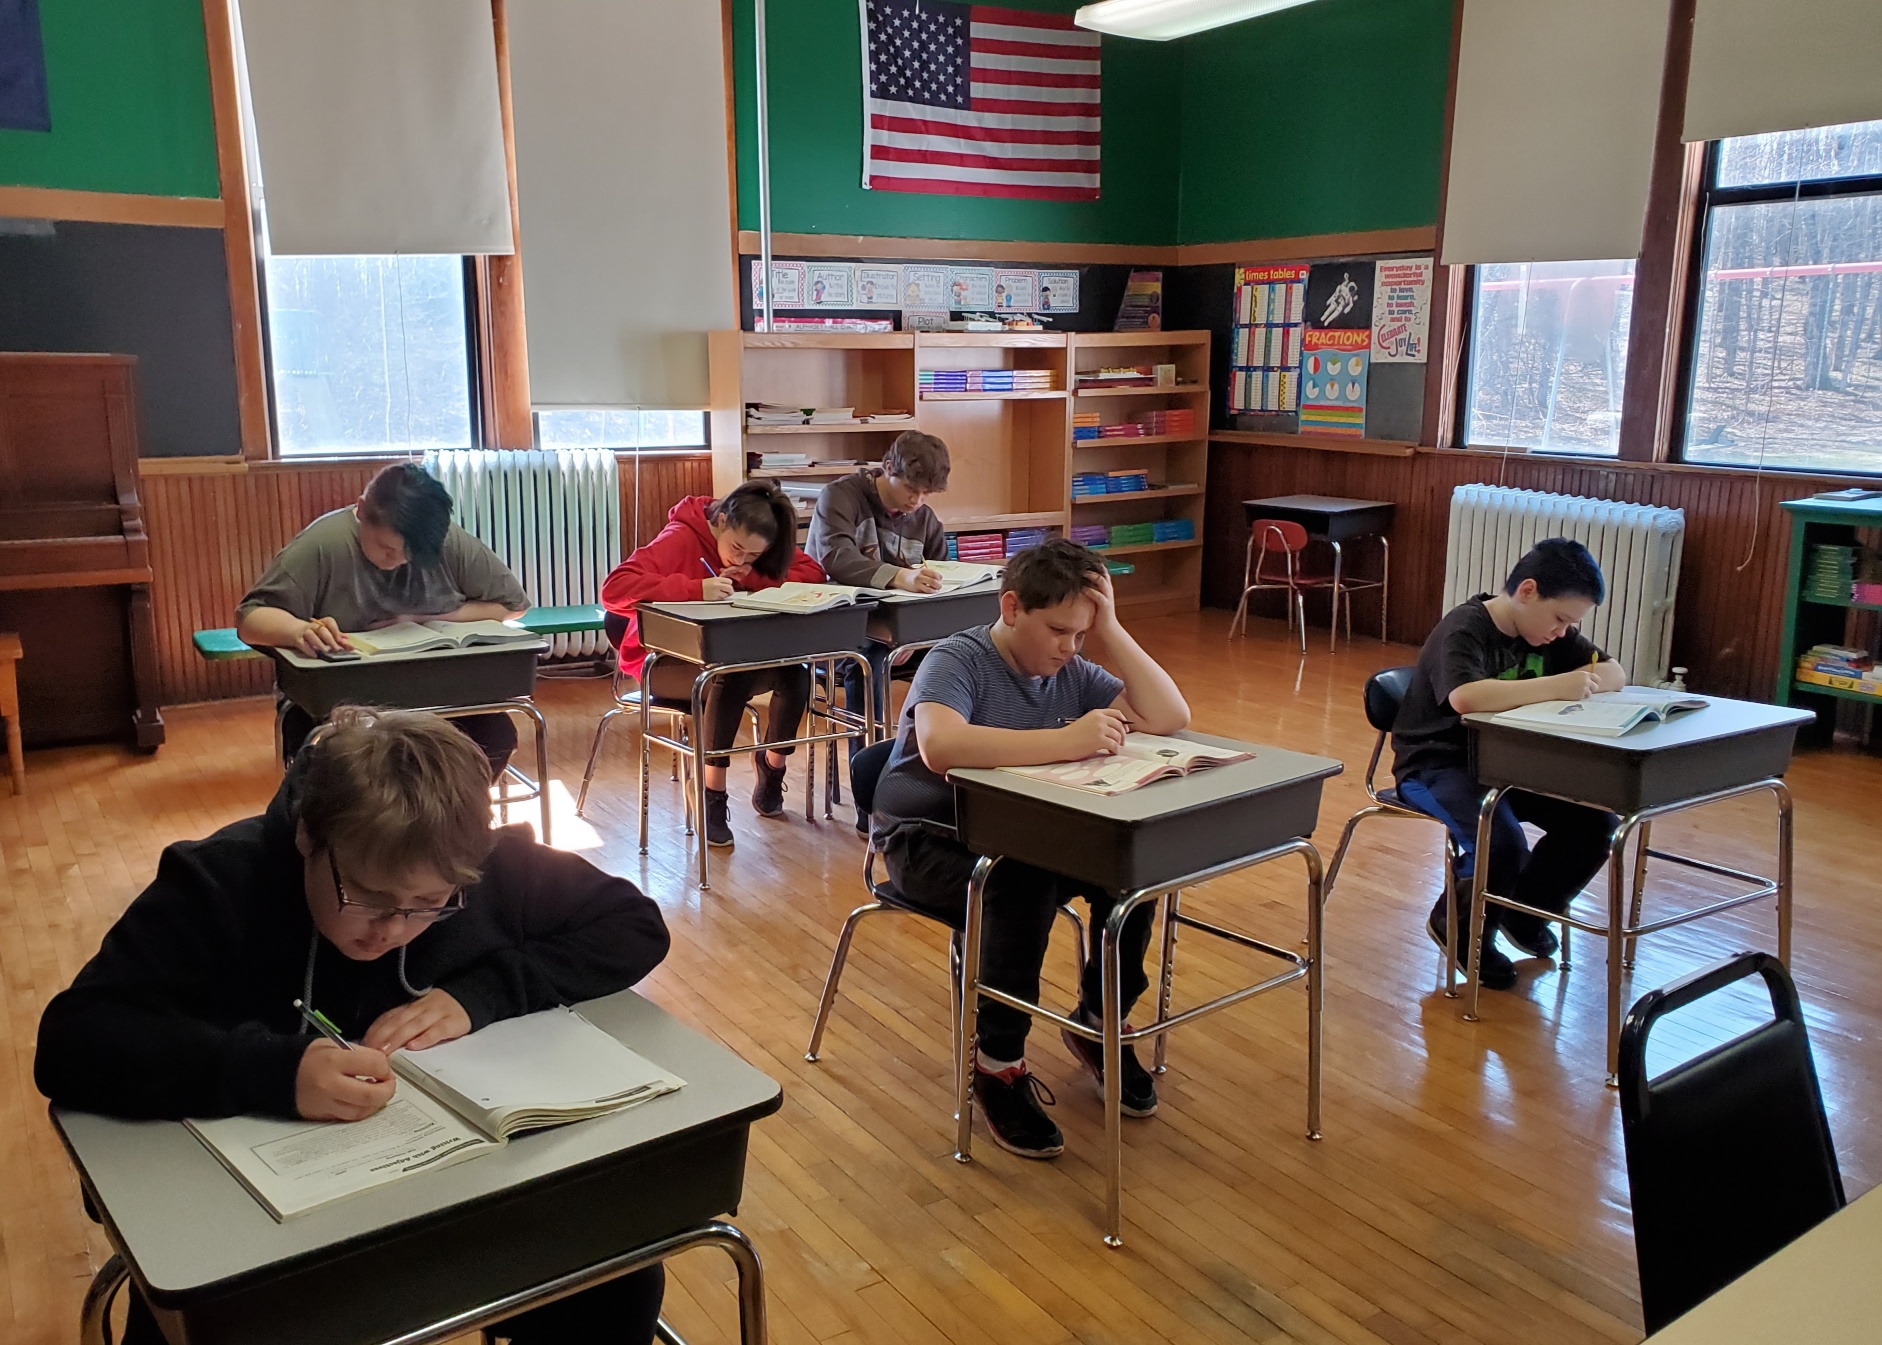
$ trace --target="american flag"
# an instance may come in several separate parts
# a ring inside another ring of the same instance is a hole
[[[1100,40],[1098,34],[1075,28],[1070,16],[935,0],[864,0],[863,56],[866,114],[863,185],[878,190],[1059,200],[1091,200],[1099,196],[1100,116]]]

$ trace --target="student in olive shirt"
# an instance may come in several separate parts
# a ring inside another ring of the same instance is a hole
[[[946,529],[926,499],[947,490],[951,467],[948,449],[940,438],[911,429],[893,440],[879,468],[864,468],[825,487],[814,509],[805,548],[836,584],[932,593],[942,581],[924,562],[947,558]],[[869,658],[873,679],[873,712],[880,721],[887,703],[888,646],[871,639],[860,651]],[[859,707],[863,700],[861,671],[852,663],[845,671],[846,706]],[[851,739],[851,755],[861,748],[861,739]],[[858,815],[858,830],[866,830],[866,819]]]
[[[1626,672],[1579,632],[1578,626],[1604,597],[1605,583],[1597,562],[1579,542],[1557,537],[1537,543],[1513,568],[1500,595],[1480,594],[1446,614],[1425,642],[1393,732],[1394,773],[1401,797],[1445,823],[1466,849],[1459,885],[1473,872],[1476,819],[1485,791],[1470,769],[1463,714],[1502,711],[1546,700],[1577,700],[1626,685]],[[1616,817],[1603,811],[1516,789],[1505,794],[1493,818],[1488,889],[1543,910],[1562,912],[1606,861]],[[1550,957],[1559,943],[1544,919],[1488,906],[1479,956],[1481,985],[1506,989],[1516,984],[1515,966],[1493,944],[1498,927],[1514,945],[1535,957]],[[1445,903],[1441,893],[1426,926],[1441,948],[1446,943]],[[1527,821],[1546,833],[1532,853],[1522,827]],[[1460,939],[1459,961],[1468,957]]]
[[[371,480],[357,504],[322,515],[287,544],[237,607],[237,635],[251,646],[291,648],[309,657],[350,646],[345,632],[361,632],[408,620],[505,620],[519,615],[531,605],[519,581],[488,546],[450,521],[452,499],[441,484],[414,463],[387,466]],[[483,748],[497,774],[515,748],[518,734],[508,714],[463,717],[451,721]],[[298,706],[288,705],[282,722],[284,758],[291,760],[315,724]]]

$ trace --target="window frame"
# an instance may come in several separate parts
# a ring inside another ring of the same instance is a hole
[[[1729,187],[1718,185],[1723,141],[1706,142],[1694,194],[1681,302],[1678,308],[1677,377],[1669,390],[1672,399],[1663,462],[1705,471],[1772,473],[1811,478],[1835,477],[1873,483],[1882,477],[1882,448],[1875,469],[1866,472],[1768,463],[1748,464],[1694,461],[1687,457],[1689,420],[1697,382],[1698,342],[1705,285],[1705,265],[1714,209],[1746,205],[1833,199],[1863,195],[1882,195],[1882,173],[1832,178],[1798,179],[1782,182]]]

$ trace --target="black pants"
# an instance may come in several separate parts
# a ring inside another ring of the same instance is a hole
[[[509,1319],[490,1329],[492,1337],[507,1338],[516,1345],[588,1345],[592,1342],[607,1342],[611,1345],[651,1345],[663,1297],[665,1280],[664,1267],[658,1265],[605,1283]],[[132,1287],[129,1291],[129,1313],[123,1345],[164,1345],[163,1337],[141,1295]]]
[[[493,782],[501,773],[519,744],[518,729],[509,713],[498,712],[453,718],[447,721],[476,743],[490,761]],[[317,725],[311,716],[297,705],[288,702],[281,722],[283,762],[289,764]]]
[[[879,641],[868,639],[860,651],[868,661],[871,671],[870,709],[877,723],[883,723],[890,700],[891,671],[889,665],[891,646]],[[859,712],[864,702],[861,668],[853,662],[846,664],[843,678],[846,708]],[[911,677],[927,651],[921,650],[905,657],[895,667],[903,678]],[[852,758],[865,745],[860,736],[849,739],[849,751]],[[887,725],[889,732],[893,735],[894,725]]]
[[[713,680],[705,701],[705,747],[709,753],[731,746],[736,739],[744,709],[753,696],[769,691],[772,696],[763,738],[768,744],[796,737],[810,698],[810,671],[806,664],[726,675]],[[697,664],[663,658],[654,665],[651,686],[646,688],[655,698],[670,698],[690,702],[693,683],[700,670]],[[727,757],[707,755],[707,764],[716,767],[726,766]],[[777,748],[780,753],[788,756],[795,748]]]
[[[1030,1002],[1039,1003],[1040,977],[1056,912],[1069,899],[1082,896],[1090,906],[1091,953],[1082,976],[1080,1006],[1095,1015],[1102,1007],[1101,932],[1116,900],[1111,892],[1028,865],[1003,860],[993,868],[985,892],[980,977],[987,985]],[[959,928],[964,928],[968,882],[979,856],[955,841],[917,827],[902,826],[888,836],[883,855],[891,879],[908,903]],[[982,997],[979,1004],[978,1048],[993,1060],[1021,1060],[1031,1022],[1028,1014]],[[1149,986],[1144,964],[1150,938],[1154,901],[1134,909],[1122,931],[1120,950],[1120,1008],[1125,1014]]]
[[[1493,817],[1487,890],[1548,911],[1561,912],[1605,864],[1617,816],[1601,810],[1519,790],[1506,791]],[[1446,816],[1440,818],[1466,846],[1466,857],[1459,879],[1474,874],[1474,862],[1468,857],[1475,845],[1476,822],[1485,790],[1467,769],[1455,768],[1414,772],[1408,779],[1424,787]],[[1532,852],[1522,827],[1523,821],[1536,825],[1545,833]],[[1499,908],[1490,904],[1486,910],[1486,935],[1499,924]],[[1460,902],[1460,920],[1468,915]]]

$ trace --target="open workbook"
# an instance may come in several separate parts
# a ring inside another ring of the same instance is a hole
[[[1580,701],[1544,701],[1496,713],[1493,722],[1521,727],[1557,729],[1596,736],[1620,737],[1644,722],[1665,720],[1678,712],[1704,709],[1707,703],[1703,698],[1644,686],[1631,686],[1615,692],[1593,694]]]
[[[642,1057],[571,1009],[559,1008],[502,1021],[460,1039],[421,1051],[393,1053],[397,1085],[394,1099],[373,1116],[357,1122],[317,1122],[245,1116],[184,1123],[279,1222],[413,1173],[444,1167],[502,1146],[514,1134],[609,1114],[679,1089],[684,1082]]]
[[[941,588],[934,593],[924,594],[900,590],[828,583],[785,582],[777,586],[751,592],[737,592],[728,600],[732,606],[759,611],[808,613],[824,611],[843,606],[882,599],[909,600],[940,596],[997,580],[1003,567],[952,561],[929,561],[924,566],[941,576]]]
[[[518,626],[495,620],[456,622],[436,620],[421,623],[403,622],[365,632],[348,634],[348,638],[356,650],[368,656],[535,642],[539,636]]]
[[[1078,761],[1045,765],[1000,767],[1003,771],[1107,796],[1125,793],[1160,779],[1184,776],[1195,771],[1253,758],[1254,753],[1189,740],[1139,733],[1128,733],[1122,751],[1112,756],[1095,756]]]

